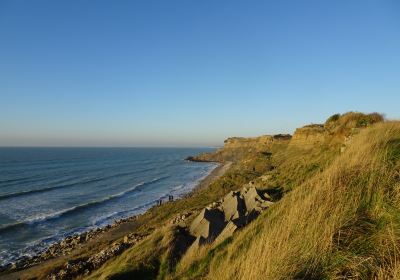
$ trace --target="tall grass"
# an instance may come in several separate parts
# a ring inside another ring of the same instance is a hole
[[[234,238],[233,242],[225,248],[220,257],[210,263],[208,278],[213,279],[379,279],[396,278],[399,274],[398,260],[400,256],[398,249],[400,235],[399,168],[397,153],[397,144],[400,138],[400,122],[386,122],[362,131],[354,140],[346,152],[339,156],[322,172],[317,173],[287,195],[283,199]]]
[[[118,257],[110,261],[92,275],[92,279],[285,279],[400,279],[400,253],[399,249],[400,235],[400,122],[383,122],[383,116],[374,113],[368,115],[352,112],[330,118],[324,126],[325,141],[311,145],[290,145],[288,141],[277,142],[254,149],[220,150],[217,155],[236,159],[230,171],[206,188],[201,189],[192,196],[154,209],[144,216],[150,221],[146,226],[158,228],[150,236]],[[163,226],[173,215],[187,211],[196,211],[222,197],[231,190],[238,189],[250,181],[267,189],[278,190],[284,196],[252,223],[221,244],[209,244],[197,250],[190,249],[182,256],[179,252],[177,228]],[[345,150],[341,152],[343,140],[351,138]]]

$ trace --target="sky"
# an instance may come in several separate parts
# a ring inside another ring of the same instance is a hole
[[[330,115],[349,111],[382,112],[390,119],[400,119],[400,1],[353,1],[347,0],[303,1],[167,0],[106,1],[2,0],[0,4],[0,146],[220,146],[227,137],[285,133],[293,133],[296,128],[306,124],[323,122]]]

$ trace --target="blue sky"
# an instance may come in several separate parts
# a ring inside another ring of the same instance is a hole
[[[350,110],[368,112],[376,111],[385,113],[388,118],[400,118],[400,1],[394,1],[207,1],[170,0],[116,1],[4,1],[0,1],[0,146],[200,146],[217,145],[230,136],[251,136],[276,133],[292,133],[295,128],[311,122],[322,122],[331,114]]]

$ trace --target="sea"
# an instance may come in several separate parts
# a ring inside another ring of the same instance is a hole
[[[119,219],[142,213],[156,204],[159,199],[166,201],[170,194],[177,199],[188,193],[218,165],[211,163],[186,162],[186,157],[204,152],[211,152],[213,148],[0,148],[0,267],[27,256],[32,256],[42,251],[51,244],[67,236],[110,224]]]

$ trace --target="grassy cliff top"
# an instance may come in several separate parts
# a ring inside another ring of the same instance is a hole
[[[297,129],[293,137],[286,135],[264,136],[252,138],[229,138],[224,147],[212,153],[199,155],[196,159],[229,163],[229,170],[221,177],[184,199],[151,209],[143,218],[143,224],[136,231],[144,231],[149,234],[146,238],[83,278],[90,279],[400,279],[400,267],[397,261],[400,257],[400,121],[385,121],[383,116],[376,113],[368,114],[350,112],[342,115],[332,115],[324,124],[310,125]],[[254,186],[268,195],[274,203],[257,218],[221,243],[210,243],[193,250],[186,249],[190,246],[187,229],[197,214],[205,207],[220,199],[231,191],[237,190],[249,185]],[[182,215],[186,218],[178,224],[172,222]]]
[[[306,126],[297,130],[293,138],[289,137],[264,136],[257,138],[232,138],[227,140],[224,147],[214,153],[199,155],[201,159],[234,162],[226,174],[207,188],[194,195],[194,199],[208,203],[232,190],[238,189],[249,183],[268,192],[276,203],[254,221],[221,244],[200,247],[198,251],[176,254],[176,228],[166,225],[161,226],[140,245],[132,248],[96,272],[92,278],[123,279],[140,275],[145,279],[400,279],[399,257],[400,225],[400,122],[384,120],[382,115],[350,112],[342,115],[334,115],[321,125]],[[307,136],[303,137],[306,129]]]

